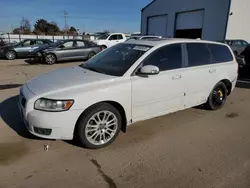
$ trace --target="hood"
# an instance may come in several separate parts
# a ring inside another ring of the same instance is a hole
[[[94,72],[80,67],[79,66],[75,66],[75,67],[66,68],[62,69],[59,69],[37,77],[27,82],[27,86],[31,92],[35,94],[36,95],[47,94],[59,92],[63,90],[70,90],[76,88],[82,87],[82,86],[96,82],[102,81],[114,78],[115,77],[111,76]]]

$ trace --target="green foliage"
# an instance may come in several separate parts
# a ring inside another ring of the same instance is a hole
[[[49,22],[44,19],[41,19],[37,20],[34,26],[34,33],[39,34],[51,35],[55,35],[60,33],[60,29],[55,22]]]

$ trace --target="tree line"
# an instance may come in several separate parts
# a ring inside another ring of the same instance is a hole
[[[12,33],[15,34],[27,34],[46,35],[60,35],[64,34],[77,36],[78,34],[77,30],[75,27],[71,26],[67,31],[63,30],[61,30],[55,22],[48,22],[47,20],[43,19],[38,19],[34,25],[34,29],[32,31],[30,22],[28,19],[22,18],[21,22],[20,23],[20,27],[13,29]]]

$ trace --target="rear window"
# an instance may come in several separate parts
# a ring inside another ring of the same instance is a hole
[[[211,54],[207,46],[207,44],[203,43],[187,43],[188,60],[189,67],[198,66],[204,65],[211,64],[212,60]]]
[[[212,54],[212,63],[221,63],[226,62],[233,61],[233,56],[228,47],[223,45],[213,44],[208,44],[208,48],[209,48]]]

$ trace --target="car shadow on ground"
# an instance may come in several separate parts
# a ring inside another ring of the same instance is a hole
[[[0,114],[3,121],[13,130],[20,136],[27,139],[32,139],[41,140],[41,139],[30,134],[25,127],[21,120],[20,113],[18,107],[18,96],[13,96],[15,97],[11,97],[0,103]]]
[[[32,65],[41,64],[45,64],[41,61],[40,61],[32,59],[25,59],[24,62],[28,64],[24,64],[27,65]]]
[[[0,90],[3,90],[16,88],[22,86],[22,84],[2,84],[4,85],[0,85]]]
[[[246,80],[238,80],[236,86],[238,88],[250,89],[250,79]]]

